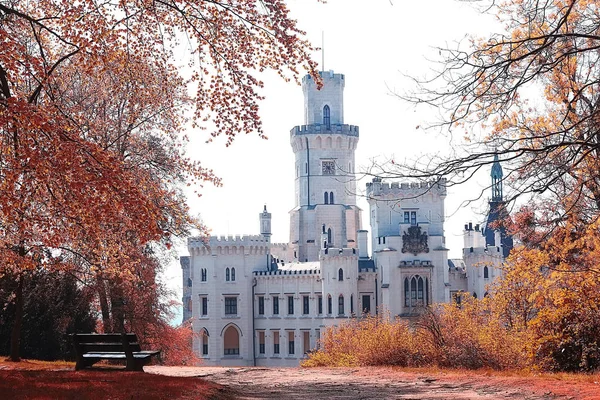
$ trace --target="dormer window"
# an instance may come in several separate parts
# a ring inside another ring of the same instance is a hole
[[[330,114],[330,109],[328,105],[325,105],[323,109],[323,125],[325,125],[326,129],[329,130],[331,129]]]

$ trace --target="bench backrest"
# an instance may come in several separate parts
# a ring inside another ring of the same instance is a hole
[[[76,349],[82,354],[90,352],[125,352],[123,337],[121,334],[74,334],[73,337]],[[133,352],[141,351],[136,334],[132,333],[125,334],[125,339],[129,344],[130,350]]]

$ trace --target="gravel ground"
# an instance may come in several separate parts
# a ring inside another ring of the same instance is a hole
[[[329,400],[348,399],[555,399],[600,399],[600,388],[596,382],[567,382],[563,380],[537,377],[524,377],[496,376],[483,372],[470,373],[466,372],[430,373],[406,372],[391,368],[281,368],[241,367],[237,368],[225,367],[175,367],[149,366],[144,369],[150,373],[177,376],[200,377],[225,386],[226,390],[236,399],[276,399],[297,400],[325,398]]]

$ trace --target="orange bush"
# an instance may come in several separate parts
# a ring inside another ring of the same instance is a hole
[[[308,359],[301,364],[305,367],[326,366],[367,366],[390,365],[407,367],[434,366],[475,369],[480,368],[505,369],[521,368],[527,366],[524,334],[511,331],[487,309],[487,302],[467,299],[460,308],[453,305],[445,305],[425,310],[417,320],[411,321],[400,319],[393,320],[388,315],[381,317],[369,317],[359,320],[352,320],[337,327],[329,328],[324,332],[319,350],[310,354]]]

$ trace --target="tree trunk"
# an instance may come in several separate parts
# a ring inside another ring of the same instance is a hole
[[[23,292],[24,278],[23,273],[19,274],[18,283],[15,295],[15,314],[14,321],[11,333],[10,354],[7,360],[10,361],[17,362],[21,361],[20,354],[20,339],[23,315]]]
[[[112,326],[111,322],[109,306],[106,293],[106,287],[102,278],[98,273],[96,279],[96,287],[99,299],[103,328],[104,333],[112,333]]]

